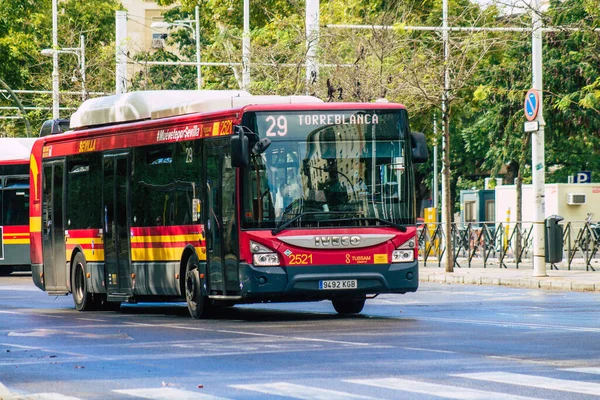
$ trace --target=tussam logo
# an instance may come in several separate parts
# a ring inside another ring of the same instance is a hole
[[[162,130],[157,131],[157,142],[166,141],[177,141],[181,139],[187,139],[196,137],[200,136],[200,131],[199,126],[195,125],[191,127],[186,126],[184,129]]]
[[[329,246],[336,247],[351,247],[360,245],[361,240],[360,236],[315,236],[315,246],[321,246],[325,247]]]

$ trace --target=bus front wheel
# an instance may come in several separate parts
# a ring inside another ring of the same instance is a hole
[[[334,308],[337,313],[342,315],[349,314],[357,314],[361,312],[364,306],[366,299],[365,297],[360,297],[358,298],[347,298],[333,299],[332,304]]]
[[[193,256],[189,258],[186,266],[185,283],[185,292],[188,309],[192,318],[197,319],[206,317],[209,311],[208,299],[202,295],[201,288],[202,281],[200,277],[197,258]]]
[[[73,260],[71,283],[72,294],[75,306],[78,311],[88,311],[93,309],[94,303],[92,298],[92,294],[88,292],[87,283],[85,276],[86,262],[84,257],[81,253],[77,253]]]

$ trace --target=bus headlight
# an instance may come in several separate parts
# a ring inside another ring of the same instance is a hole
[[[280,265],[280,260],[278,254],[272,250],[263,245],[253,241],[250,241],[250,249],[253,254],[253,264],[256,266],[275,266]]]
[[[392,252],[392,262],[410,262],[414,261],[414,250],[412,249],[397,249]]]
[[[395,250],[392,253],[392,262],[413,262],[415,259],[415,246],[416,242],[415,238],[412,238],[407,241],[401,245]]]
[[[257,266],[276,266],[280,264],[279,256],[275,253],[262,253],[260,254],[254,254],[253,257],[253,264]]]

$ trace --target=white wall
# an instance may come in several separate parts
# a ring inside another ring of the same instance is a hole
[[[584,221],[588,213],[592,213],[594,222],[600,220],[600,183],[574,184],[558,183],[560,184],[546,184],[545,189],[545,217],[555,214],[562,216],[566,222],[579,221]],[[516,222],[516,189],[515,185],[504,185],[495,187],[496,195],[496,221],[502,222],[506,221],[508,208],[510,208],[510,222]],[[535,203],[533,196],[532,185],[523,185],[522,218],[523,222],[531,222],[533,218],[533,211]],[[580,193],[586,195],[586,204],[578,205],[567,205],[567,195],[570,193]]]

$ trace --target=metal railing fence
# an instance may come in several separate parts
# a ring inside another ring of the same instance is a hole
[[[493,264],[507,269],[509,264],[514,264],[517,269],[524,264],[532,264],[532,242],[533,238],[531,221],[515,222],[495,222],[491,221],[475,223],[453,223],[450,230],[456,268],[471,267],[473,263],[482,264],[484,268]],[[600,223],[596,223],[587,221],[572,221],[558,224],[562,227],[562,235],[563,257],[560,266],[565,266],[570,271],[573,265],[584,266],[587,271],[595,271],[592,265],[593,260],[600,258]],[[441,223],[429,223],[418,227],[419,257],[425,267],[429,263],[437,263],[439,268],[444,260],[445,249],[445,231]],[[559,265],[551,264],[551,268],[559,269]]]

